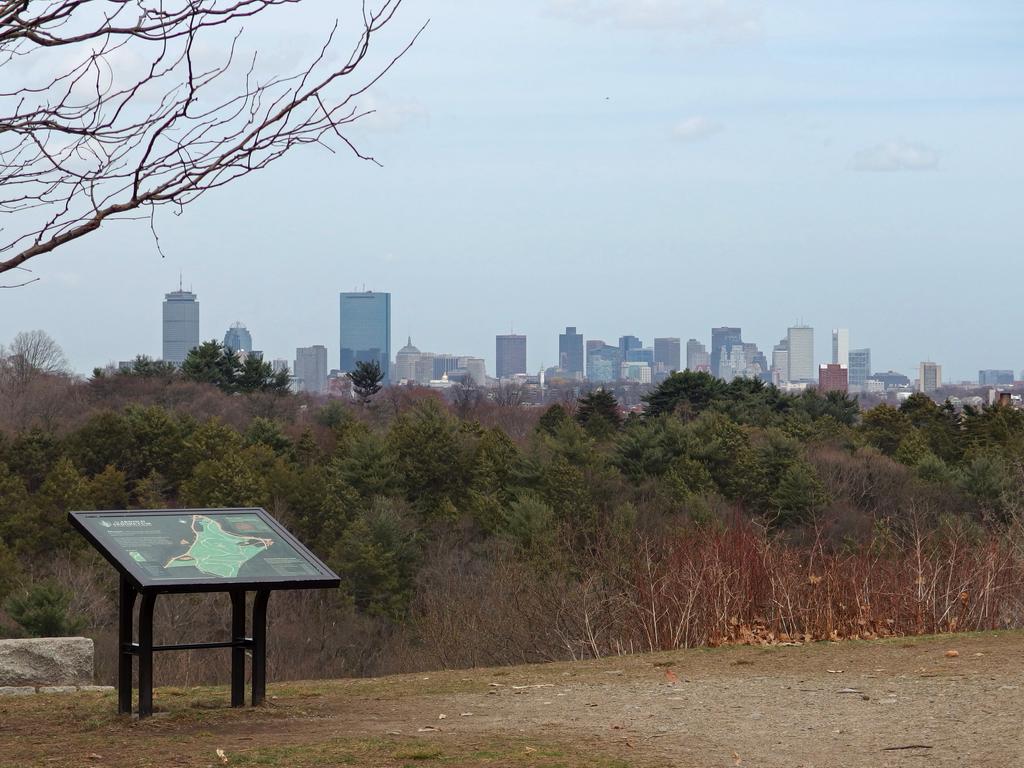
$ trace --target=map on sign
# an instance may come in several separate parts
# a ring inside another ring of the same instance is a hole
[[[300,581],[336,577],[270,518],[262,509],[247,510],[202,510],[72,513],[75,523],[100,547],[144,581],[157,583],[222,580],[257,581]]]
[[[243,564],[259,553],[268,550],[274,543],[273,538],[263,538],[226,532],[219,522],[206,515],[191,515],[191,527],[194,537],[189,543],[189,549],[184,553],[171,558],[164,568],[185,567],[193,567],[208,575],[236,579]]]

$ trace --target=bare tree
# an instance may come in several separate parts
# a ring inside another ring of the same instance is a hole
[[[57,342],[41,329],[17,333],[8,349],[0,348],[0,359],[20,380],[34,374],[66,374],[68,370],[68,363],[63,351]]]
[[[205,193],[268,165],[296,146],[312,144],[349,150],[361,159],[377,162],[360,152],[343,131],[371,111],[358,108],[356,99],[379,80],[414,43],[423,27],[394,55],[363,76],[371,41],[393,18],[403,0],[379,0],[375,10],[362,0],[358,32],[338,57],[340,25],[336,22],[307,64],[290,73],[260,76],[255,55],[242,62],[236,49],[243,22],[278,6],[298,6],[299,0],[0,0],[0,89],[0,214],[0,271],[25,270],[28,261],[97,230],[106,221],[119,218],[149,218],[151,228],[156,207],[169,204],[175,211]],[[208,38],[218,32],[225,35],[224,54],[215,62],[202,52],[216,47]],[[17,285],[33,281],[28,274]]]

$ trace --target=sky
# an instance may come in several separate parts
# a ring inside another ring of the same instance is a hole
[[[244,322],[267,357],[293,359],[296,346],[325,344],[331,367],[338,366],[338,292],[365,288],[392,293],[392,354],[410,337],[420,350],[482,356],[493,375],[495,333],[526,333],[530,370],[557,364],[557,334],[572,324],[588,339],[676,336],[709,342],[711,326],[737,326],[766,353],[797,321],[814,326],[818,362],[830,361],[832,327],[849,327],[851,348],[871,347],[873,368],[915,374],[922,359],[941,363],[945,380],[975,379],[980,368],[1024,368],[1019,338],[1024,164],[1024,4],[1016,0],[858,0],[523,0],[515,4],[435,0],[406,0],[392,26],[373,43],[377,66],[430,20],[417,44],[359,103],[377,111],[347,135],[384,166],[306,146],[267,169],[200,198],[178,215],[166,208],[156,212],[157,249],[148,222],[118,222],[30,263],[38,282],[0,293],[0,344],[21,330],[43,328],[61,344],[76,371],[161,350],[161,301],[180,279],[200,296],[202,337],[222,339],[232,321]],[[307,0],[248,26],[241,43],[283,71],[307,61],[345,1]]]

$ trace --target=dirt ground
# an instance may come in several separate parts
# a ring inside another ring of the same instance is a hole
[[[1024,632],[996,633],[788,647],[705,649],[569,663],[398,676],[380,679],[271,684],[267,707],[231,711],[224,688],[156,689],[157,716],[143,722],[116,717],[114,696],[107,694],[39,695],[21,698],[0,697],[0,766],[296,766],[525,766],[615,768],[630,766],[789,768],[817,766],[1024,766]]]

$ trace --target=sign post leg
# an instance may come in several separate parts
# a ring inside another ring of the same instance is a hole
[[[120,580],[119,601],[118,669],[118,714],[132,714],[132,692],[133,656],[131,647],[134,637],[133,627],[134,619],[134,608],[137,592],[123,575]]]
[[[157,595],[153,592],[143,592],[140,610],[139,627],[139,719],[150,716],[153,711],[153,613]]]
[[[245,649],[244,645],[246,640],[246,592],[242,590],[232,590],[231,594],[232,610],[232,629],[231,694],[231,707],[245,706]]]
[[[266,693],[266,620],[267,606],[270,595],[270,590],[258,590],[256,594],[253,607],[252,628],[253,649],[252,654],[252,703],[254,707],[263,703]]]

